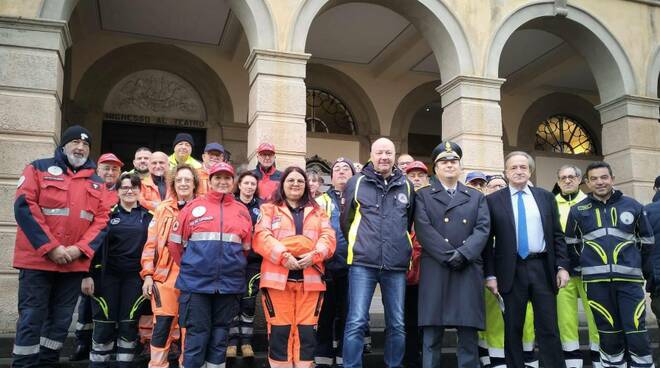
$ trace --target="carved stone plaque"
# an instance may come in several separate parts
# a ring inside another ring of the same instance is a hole
[[[199,95],[192,85],[175,74],[160,70],[148,69],[133,73],[125,77],[113,87],[105,103],[104,112],[111,113],[181,119],[199,120],[206,121],[206,113],[204,105]]]

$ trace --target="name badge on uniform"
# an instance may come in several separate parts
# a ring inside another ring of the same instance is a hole
[[[47,170],[49,174],[56,176],[62,175],[63,174],[63,170],[58,166],[49,166]]]
[[[634,220],[634,216],[631,212],[627,211],[624,212],[620,214],[620,218],[621,222],[627,225],[628,225],[632,224]]]

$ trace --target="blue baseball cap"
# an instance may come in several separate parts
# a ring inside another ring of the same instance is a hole
[[[475,171],[468,173],[466,177],[466,182],[468,183],[474,180],[480,179],[484,181],[485,182],[487,182],[487,178],[485,174],[482,172],[478,171]]]
[[[205,153],[211,151],[218,151],[224,154],[225,152],[224,147],[220,144],[216,142],[211,142],[206,145],[204,151]]]

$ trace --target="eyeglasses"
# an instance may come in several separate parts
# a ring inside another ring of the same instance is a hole
[[[572,175],[569,175],[565,176],[560,176],[559,179],[560,181],[564,181],[568,180],[572,181],[578,178],[577,176]]]
[[[192,183],[194,180],[191,178],[184,178],[180,177],[175,179],[175,183],[180,184],[184,183],[187,184]]]
[[[126,186],[121,186],[119,189],[126,192],[130,191],[135,192],[135,191],[139,191],[139,189],[138,187]]]

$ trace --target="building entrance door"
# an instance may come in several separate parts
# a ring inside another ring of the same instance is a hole
[[[108,120],[104,120],[102,128],[102,153],[106,153],[111,152],[118,156],[126,165],[123,169],[126,171],[132,169],[132,163],[136,149],[143,146],[152,149],[152,151],[162,151],[169,155],[173,152],[173,146],[172,144],[177,133],[185,132],[191,134],[195,142],[192,155],[195,158],[201,161],[201,157],[206,141],[206,129],[201,129],[176,127]]]

